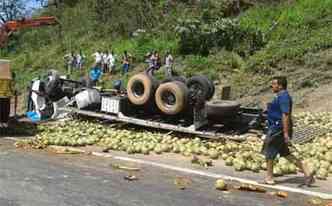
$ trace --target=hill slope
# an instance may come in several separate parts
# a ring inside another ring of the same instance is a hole
[[[133,69],[132,74],[142,69],[143,55],[152,50],[159,50],[163,55],[166,50],[171,50],[176,56],[176,70],[188,76],[199,73],[206,74],[221,84],[229,84],[233,86],[233,99],[243,98],[243,104],[256,104],[260,99],[256,96],[269,93],[269,81],[273,75],[288,75],[290,82],[290,89],[297,95],[296,102],[300,104],[304,102],[307,91],[314,92],[317,88],[331,83],[332,54],[330,49],[332,45],[332,0],[313,0],[281,1],[275,4],[268,1],[243,1],[238,5],[233,0],[177,1],[154,0],[148,1],[115,0],[111,1],[95,0],[82,0],[63,5],[60,9],[52,8],[41,10],[38,15],[56,15],[62,23],[60,32],[58,27],[30,30],[18,33],[16,39],[12,41],[10,50],[2,52],[5,57],[13,60],[13,67],[15,71],[19,71],[18,80],[22,87],[28,83],[33,77],[48,69],[53,68],[64,71],[63,57],[66,52],[83,50],[88,57],[87,65],[91,65],[93,60],[90,55],[97,50],[106,50],[113,49],[118,56],[126,49],[135,57],[133,64],[141,69]],[[111,85],[110,79],[121,78],[120,74],[110,77],[105,77],[105,86]],[[131,35],[139,29],[146,31],[136,36]],[[77,73],[73,76],[77,78],[81,74]]]

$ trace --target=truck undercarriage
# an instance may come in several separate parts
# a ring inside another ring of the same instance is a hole
[[[125,123],[159,129],[190,134],[203,137],[216,139],[223,138],[240,141],[245,140],[245,136],[240,135],[248,132],[250,129],[261,130],[264,128],[265,118],[262,109],[242,107],[234,101],[209,101],[205,98],[198,97],[202,92],[198,86],[189,88],[187,103],[179,113],[175,114],[166,114],[156,105],[155,101],[149,101],[144,104],[139,105],[131,101],[127,91],[123,91],[112,89],[106,90],[86,87],[82,82],[56,77],[56,82],[46,82],[46,87],[47,95],[53,98],[48,98],[48,106],[44,113],[45,114],[54,118],[62,114],[69,114],[95,118],[105,120]],[[169,96],[162,99],[165,103],[167,107],[172,107],[179,101],[176,92],[174,96],[172,92],[166,93]],[[146,88],[140,88],[137,83],[134,91],[144,96],[144,91],[138,92],[137,90]],[[158,83],[162,85],[170,82]],[[214,95],[210,95],[209,99]]]

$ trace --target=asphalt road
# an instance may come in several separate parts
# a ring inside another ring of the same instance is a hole
[[[26,150],[16,149],[11,141],[0,139],[0,206],[98,206],[141,206],[145,205],[154,206],[211,206],[215,205],[222,206],[233,206],[288,205],[307,205],[308,197],[302,195],[292,194],[285,199],[265,194],[235,191],[224,192],[215,190],[214,185],[215,180],[199,176],[192,176],[152,167],[141,167],[140,171],[131,174],[137,176],[139,180],[133,181],[123,179],[130,172],[111,168],[111,164],[129,164],[122,162],[116,162],[110,159],[101,158],[84,155],[59,155],[45,151]],[[185,190],[180,190],[174,183],[175,177],[185,177],[189,182]]]

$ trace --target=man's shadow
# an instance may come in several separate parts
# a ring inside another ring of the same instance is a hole
[[[318,186],[313,184],[313,185],[308,186],[304,183],[305,179],[302,175],[302,177],[297,176],[295,177],[291,177],[285,178],[281,180],[275,181],[279,184],[290,184],[297,185],[297,187],[302,188],[304,187],[309,188],[317,188]]]

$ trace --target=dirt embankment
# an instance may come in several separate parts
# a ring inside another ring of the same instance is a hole
[[[232,89],[236,94],[231,96],[236,96],[240,97],[235,99],[241,102],[242,105],[251,106],[257,106],[264,107],[264,105],[272,99],[273,95],[270,89],[269,77],[280,75],[288,77],[288,89],[293,97],[295,112],[306,111],[317,112],[328,111],[332,111],[332,49],[328,49],[323,51],[308,54],[298,60],[284,61],[278,64],[272,74],[263,77],[258,74],[244,79],[245,82],[241,82],[241,88],[233,88],[237,85],[232,85]],[[241,90],[248,91],[241,94]]]

